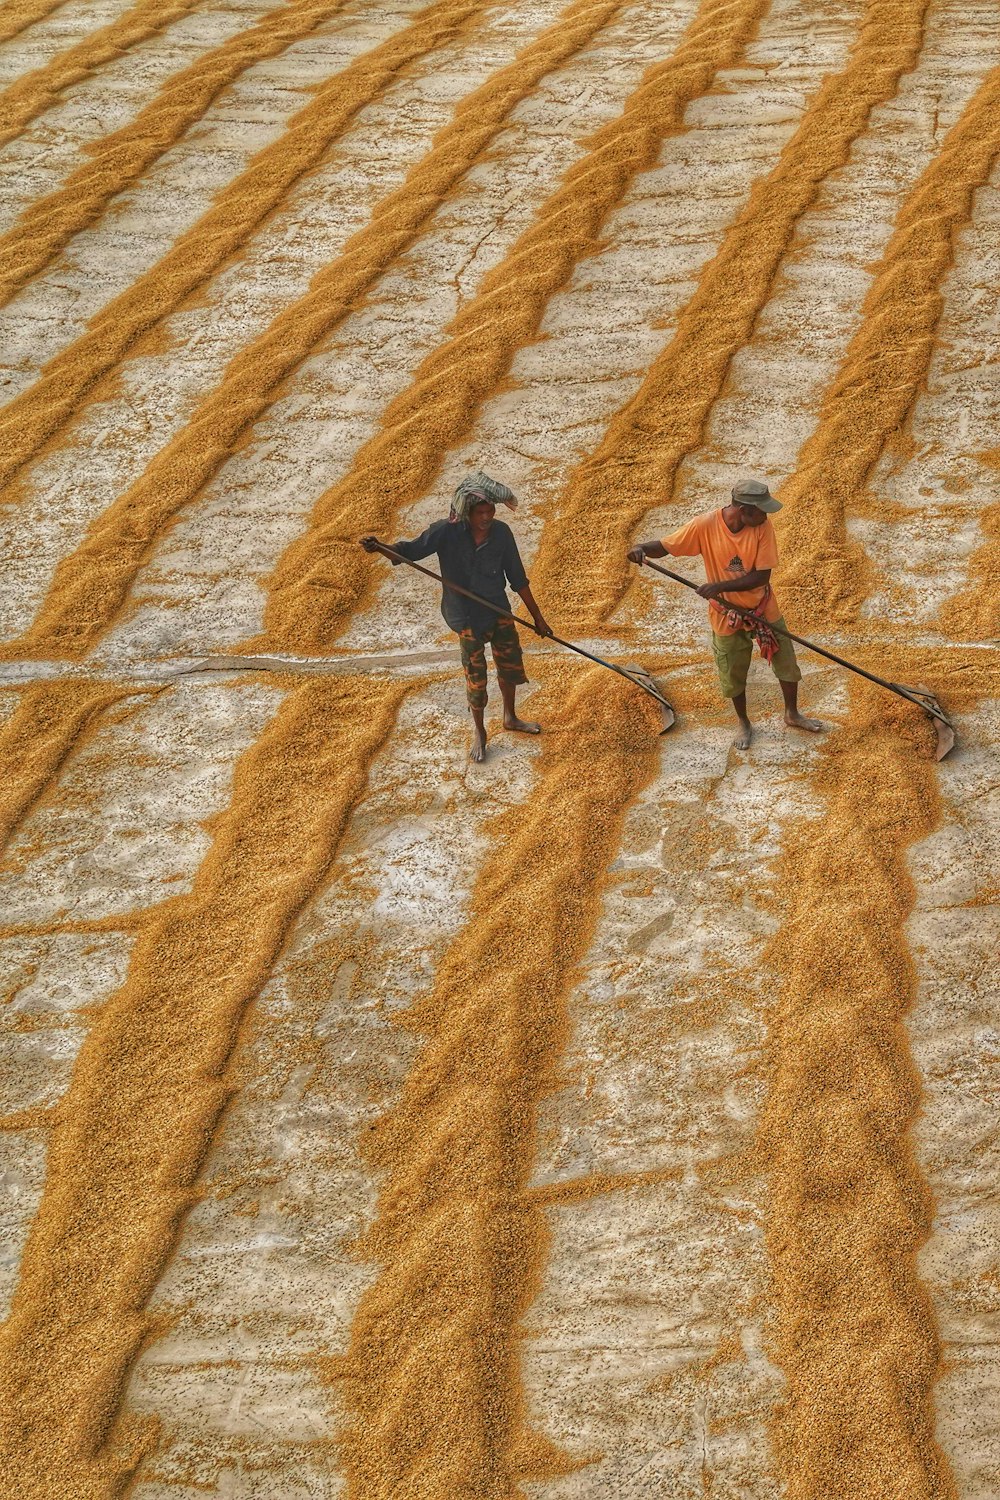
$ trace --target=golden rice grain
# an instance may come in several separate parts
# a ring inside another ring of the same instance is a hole
[[[101,398],[101,382],[124,358],[141,352],[141,338],[175,310],[236,252],[304,174],[318,164],[331,144],[348,128],[360,110],[383,94],[410,63],[447,42],[491,5],[495,0],[436,0],[401,31],[333,75],[293,117],[283,135],[256,155],[246,170],[218,194],[211,208],[177,240],[168,253],[92,319],[87,332],[48,362],[39,379],[0,412],[0,485],[7,486],[19,470],[88,402]],[[18,498],[8,490],[7,501]]]
[[[536,339],[547,301],[567,282],[575,265],[598,249],[601,226],[637,174],[654,164],[666,136],[683,131],[685,106],[708,89],[717,71],[734,63],[766,7],[766,0],[703,0],[675,55],[647,71],[618,118],[596,133],[585,156],[574,165],[499,266],[485,277],[478,293],[450,324],[446,341],[421,363],[409,387],[385,409],[380,432],[360,449],[349,474],[316,502],[308,531],[285,551],[273,575],[264,641],[312,651],[326,651],[373,585],[374,569],[354,543],[363,532],[390,529],[401,506],[414,502],[432,483],[447,450],[468,433],[483,402],[504,382],[518,348]]]
[[[538,1104],[552,1088],[568,1029],[567,999],[597,921],[604,875],[619,845],[626,809],[656,772],[658,753],[653,718],[643,698],[593,669],[581,676],[562,708],[549,707],[536,785],[525,803],[504,814],[492,830],[491,848],[476,883],[470,917],[438,969],[433,992],[406,1020],[426,1037],[397,1103],[375,1128],[363,1149],[383,1180],[376,1218],[367,1238],[367,1252],[381,1263],[379,1276],[356,1310],[348,1354],[338,1370],[351,1420],[342,1444],[351,1500],[396,1500],[400,1497],[513,1496],[518,1475],[550,1476],[568,1466],[550,1446],[529,1432],[521,1393],[518,1324],[536,1294],[547,1241],[544,1210],[525,1190],[533,1167]]]
[[[904,1019],[914,1000],[915,978],[904,930],[915,896],[906,865],[907,847],[930,832],[939,816],[935,766],[926,756],[930,730],[876,689],[865,686],[853,694],[854,718],[829,745],[821,781],[827,809],[819,821],[810,819],[787,849],[783,868],[788,910],[771,952],[783,982],[771,1029],[771,1082],[760,1134],[771,1183],[766,1233],[775,1315],[774,1354],[787,1379],[787,1395],[771,1434],[790,1500],[914,1500],[955,1500],[954,1484],[933,1437],[933,1385],[940,1372],[940,1350],[933,1315],[914,1260],[930,1231],[931,1200],[913,1153],[910,1131],[921,1089],[910,1052]]]
[[[955,638],[970,640],[979,639],[1000,640],[1000,592],[996,587],[1000,572],[1000,504],[995,503],[984,508],[979,523],[987,539],[970,560],[968,586],[953,599],[945,602],[940,611],[940,619],[946,630]],[[981,461],[996,470],[1000,470],[1000,448],[979,455]]]
[[[685,456],[702,444],[712,407],[721,393],[731,361],[749,339],[800,217],[813,205],[825,179],[848,160],[852,144],[865,127],[872,110],[893,96],[902,75],[916,64],[928,0],[869,0],[860,30],[842,72],[826,79],[770,173],[753,186],[747,205],[704,272],[668,346],[653,363],[636,395],[614,416],[597,450],[576,470],[543,531],[533,579],[566,631],[588,630],[607,620],[624,596],[631,573],[624,555],[631,536],[655,496],[658,504],[671,498],[678,469]],[[571,553],[577,561],[570,571],[561,562]]]
[[[818,426],[797,457],[796,472],[780,492],[785,507],[780,525],[784,556],[782,593],[787,612],[803,626],[855,621],[871,580],[870,562],[845,531],[853,495],[863,490],[881,454],[902,428],[926,379],[943,302],[942,283],[953,261],[956,237],[970,216],[975,191],[987,181],[1000,148],[1000,66],[988,74],[905,201],[861,309],[861,324],[823,401]],[[952,619],[958,626],[966,608],[958,605]]]
[[[120,1491],[122,1470],[137,1462],[137,1433],[125,1433],[125,1455],[109,1447],[126,1372],[152,1325],[145,1306],[173,1244],[181,1217],[197,1196],[192,1188],[229,1091],[226,1075],[244,1012],[260,990],[298,915],[326,876],[351,811],[365,789],[369,764],[390,734],[406,685],[350,679],[310,681],[289,694],[269,728],[236,765],[231,805],[214,823],[214,840],[187,896],[164,902],[138,933],[126,981],[106,1002],[82,1047],[53,1126],[44,1193],[26,1245],[10,1317],[0,1338],[0,1467],[18,1500],[104,1500]]]
[[[0,43],[8,41],[30,26],[43,19],[64,4],[66,0],[7,0],[0,8]]]
[[[72,236],[91,225],[112,199],[124,191],[196,122],[223,89],[248,68],[280,52],[341,11],[347,0],[292,0],[202,56],[166,81],[154,99],[127,125],[86,148],[90,160],[76,169],[57,189],[32,203],[0,240],[0,306],[5,304],[64,248]]]
[[[16,654],[82,656],[111,624],[151,547],[181,507],[192,502],[232,453],[235,444],[275,398],[286,378],[331,330],[359,306],[367,290],[412,243],[456,183],[483,156],[514,110],[546,74],[576,52],[621,8],[622,0],[575,0],[559,19],[510,64],[461,101],[451,122],[436,137],[429,155],[412,169],[400,188],[380,202],[370,223],[349,239],[341,255],[316,275],[308,293],[284,311],[232,361],[218,387],[202,401],[183,430],[153,459],[139,479],[95,521],[81,545],[59,564],[39,613],[23,637],[10,648]]]
[[[19,78],[0,93],[0,147],[15,138],[37,115],[50,108],[62,91],[85,78],[96,68],[121,56],[132,47],[154,35],[202,4],[205,0],[141,0],[111,24],[87,35],[81,42],[58,54],[42,67]],[[0,36],[3,22],[0,16]]]
[[[76,681],[36,684],[21,690],[14,714],[0,727],[0,849],[4,848],[19,824],[37,802],[74,749],[78,747],[105,709],[125,696],[122,689]]]
[[[565,1474],[573,1465],[530,1426],[521,1383],[519,1338],[547,1256],[546,1207],[671,1179],[672,1168],[530,1185],[541,1100],[558,1085],[572,990],[591,939],[627,807],[656,773],[657,739],[648,704],[603,673],[582,675],[564,704],[554,698],[570,674],[546,667],[552,694],[532,792],[493,825],[469,920],[441,963],[431,995],[402,1021],[423,1036],[410,1076],[363,1148],[382,1188],[365,1247],[379,1271],[357,1309],[347,1358],[336,1367],[350,1418],[341,1446],[351,1500],[514,1500],[520,1479]],[[127,978],[96,1018],[61,1104],[8,1116],[0,1127],[51,1130],[48,1176],[1,1345],[0,1470],[17,1500],[108,1500],[122,1492],[152,1433],[119,1415],[129,1364],[155,1329],[147,1309],[229,1092],[237,1032],[299,914],[327,875],[374,758],[391,734],[405,685],[316,678],[290,692],[272,725],[237,764],[232,797],[189,895],[122,918],[3,928],[4,933],[130,930],[135,948]],[[820,758],[825,812],[789,839],[783,864],[788,916],[771,950],[783,977],[770,1035],[770,1088],[759,1144],[771,1178],[766,1238],[774,1312],[772,1348],[789,1384],[772,1440],[791,1500],[954,1500],[954,1486],[933,1435],[933,1388],[942,1363],[933,1314],[915,1268],[932,1210],[909,1135],[920,1092],[904,1026],[916,983],[904,931],[914,900],[905,854],[939,817],[931,729],[917,710],[866,688],[854,694],[855,718]],[[606,128],[426,363],[346,479],[319,502],[311,530],[280,564],[267,621],[274,640],[325,650],[365,595],[372,575],[353,542],[361,530],[384,527],[435,478],[443,451],[469,431],[480,404],[503,384],[516,348],[536,337],[546,301],[597,243],[603,219],[719,67],[733,62],[763,9],[762,0],[705,0],[678,54],[648,73],[619,121]],[[623,593],[622,549],[651,485],[666,484],[703,429],[735,348],[748,338],[798,218],[918,49],[925,0],[873,0],[845,71],[822,86],[791,142],[706,272],[668,350],[572,485],[542,543],[544,584],[566,618],[604,619]],[[431,151],[303,297],[237,358],[186,428],[62,565],[31,637],[12,649],[85,651],[110,620],[160,528],[197,494],[293,369],[408,244],[531,87],[616,12],[616,0],[575,0],[555,27],[462,103]],[[951,239],[1000,140],[990,122],[998,81],[991,75],[905,206],[801,473],[787,488],[790,561],[810,571],[814,539],[848,617],[860,596],[864,570],[843,541],[847,500],[905,417],[932,347]],[[360,108],[416,58],[476,18],[484,5],[449,0],[337,76],[155,270],[119,299],[12,410],[10,473],[78,411],[136,342],[235,250]],[[27,688],[0,736],[0,836],[17,826],[122,689],[60,682]],[[282,33],[277,13],[173,79],[140,123],[109,139],[101,170],[137,175],[252,46],[274,50]],[[862,662],[897,679],[927,683],[952,709],[998,688],[998,670],[969,648],[910,648],[883,633],[857,648]],[[975,586],[943,612],[958,636],[996,623],[993,539],[972,564]],[[48,204],[55,239],[100,206],[113,181],[80,171]],[[725,836],[698,811],[680,818],[679,870],[702,870]],[[546,571],[584,527],[598,610]],[[718,998],[708,978],[704,994],[657,1017],[658,1037],[716,1022]],[[678,706],[703,713],[718,693],[709,671],[677,678]],[[191,1482],[217,1452],[199,1439],[164,1484]],[[0,9],[4,24],[53,8],[15,0]],[[324,7],[296,4],[280,19],[302,27]],[[699,1377],[741,1350],[724,1340]]]

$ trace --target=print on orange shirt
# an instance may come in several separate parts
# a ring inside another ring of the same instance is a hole
[[[769,518],[759,527],[746,527],[734,535],[725,524],[721,508],[697,516],[669,536],[662,538],[662,546],[673,556],[702,556],[708,581],[717,582],[736,577],[759,568],[772,569],[777,565],[778,557],[775,533]],[[726,624],[724,607],[710,600],[709,607],[711,628],[719,635],[737,634],[739,628]],[[728,593],[728,598],[747,608],[755,608],[764,596],[764,588]],[[764,609],[764,618],[770,622],[779,620],[781,613],[772,589]]]

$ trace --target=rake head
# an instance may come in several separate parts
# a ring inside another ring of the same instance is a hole
[[[891,684],[893,688],[901,690],[903,694],[918,702],[933,724],[937,738],[934,760],[939,761],[949,754],[956,742],[956,733],[953,725],[941,706],[939,700],[926,688],[922,686],[913,687],[900,684]]]
[[[662,736],[674,725],[676,716],[672,707],[648,672],[640,666],[628,663],[622,670],[643,691],[653,698],[657,703],[662,721],[662,727],[659,732]]]

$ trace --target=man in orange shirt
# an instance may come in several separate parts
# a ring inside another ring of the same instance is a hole
[[[767,625],[784,623],[770,584],[771,571],[778,561],[776,541],[769,515],[782,507],[762,481],[744,480],[733,489],[731,504],[698,516],[665,538],[642,543],[628,551],[628,560],[641,564],[647,557],[702,556],[708,579],[697,591],[709,604],[713,649],[723,695],[732,700],[740,725],[734,744],[737,749],[749,748],[753,730],[746,709],[746,683],[755,635],[781,686],[785,707],[784,720],[787,725],[813,733],[823,729],[821,724],[798,713],[797,688],[801,675],[790,639],[767,631]],[[753,611],[761,623],[757,630],[742,617],[725,609],[726,600]]]

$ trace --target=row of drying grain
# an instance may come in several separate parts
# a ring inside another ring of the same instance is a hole
[[[466,1329],[453,1341],[433,1339],[435,1358],[444,1360],[444,1368],[425,1364],[419,1346],[428,1329],[414,1326],[414,1358],[402,1367],[407,1380],[401,1391],[386,1387],[379,1377],[380,1363],[370,1348],[363,1365],[372,1372],[371,1384],[357,1376],[351,1403],[368,1416],[369,1445],[352,1440],[346,1449],[361,1493],[388,1494],[400,1481],[399,1470],[384,1467],[406,1428],[406,1402],[420,1412],[425,1393],[447,1379],[467,1393],[463,1413],[478,1402],[482,1429],[461,1438],[445,1429],[428,1438],[427,1452],[435,1464],[419,1480],[427,1494],[447,1492],[447,1485],[512,1483],[513,1469],[532,1467],[518,1431],[517,1360],[511,1346],[512,1331],[533,1285],[537,1211],[517,1207],[532,1161],[532,1110],[553,1053],[558,1050],[569,975],[582,954],[569,948],[541,967],[552,990],[542,1011],[548,1019],[535,1054],[524,1055],[534,1026],[511,998],[510,1071],[502,1075],[500,1098],[491,1098],[489,1089],[458,1089],[452,1105],[446,1083],[435,1076],[439,1068],[473,1067],[483,1043],[481,1000],[469,989],[467,1014],[460,1011],[454,1033],[436,1016],[433,1036],[399,1108],[402,1127],[394,1116],[385,1129],[391,1165],[382,1235],[390,1266],[365,1306],[357,1332],[363,1350],[373,1342],[373,1309],[390,1318],[397,1316],[395,1286],[399,1273],[415,1289],[428,1285],[417,1266],[411,1276],[411,1235],[420,1254],[434,1254],[434,1243],[422,1247],[421,1218],[403,1223],[404,1241],[400,1244],[392,1204],[399,1195],[408,1206],[425,1201],[429,1217],[454,1248],[456,1277],[481,1286],[481,1304],[472,1297],[468,1316],[483,1318],[478,1332]],[[603,221],[637,171],[654,164],[664,133],[682,130],[682,105],[705,90],[719,65],[736,59],[757,15],[739,7],[714,5],[699,12],[679,53],[640,85],[621,116],[538,210],[537,220],[499,266],[489,273],[443,343],[414,374],[412,387],[385,411],[382,432],[356,456],[350,475],[321,499],[314,515],[314,530],[295,546],[279,575],[288,589],[276,591],[270,638],[291,646],[327,645],[364,597],[365,578],[359,574],[345,586],[341,560],[362,516],[368,525],[375,491],[383,508],[383,525],[389,526],[401,507],[434,480],[442,449],[457,443],[470,431],[481,406],[504,379],[518,346],[536,336],[548,298],[569,278],[576,261],[596,247]],[[229,446],[265,411],[280,383],[349,311],[356,298],[372,283],[358,272],[357,261],[374,258],[378,274],[420,232],[455,180],[441,173],[464,142],[466,168],[471,167],[505,121],[508,110],[538,82],[538,68],[558,65],[575,46],[584,46],[617,7],[571,6],[572,47],[566,49],[565,28],[535,42],[530,67],[523,56],[509,66],[509,82],[487,81],[470,120],[457,113],[444,163],[434,153],[415,167],[384,212],[377,204],[371,228],[361,229],[361,254],[349,239],[329,269],[321,272],[301,300],[292,303],[229,365],[216,392],[209,396],[162,454],[157,454],[121,501],[110,507],[65,567],[56,571],[50,596],[15,651],[84,653],[114,620],[132,581],[166,521],[197,496],[228,456]],[[748,255],[744,220],[736,222],[716,264],[707,269],[695,301],[649,379],[607,434],[609,468],[634,445],[642,477],[634,492],[638,505],[651,478],[668,485],[680,459],[701,438],[713,394],[721,390],[728,362],[763,303],[798,216],[812,200],[818,174],[844,162],[852,136],[863,127],[868,109],[893,90],[916,45],[919,17],[901,39],[876,8],[846,66],[847,89],[836,80],[822,91],[759,193],[770,190],[777,211],[769,241],[750,254],[749,286],[735,279],[731,266],[740,246],[740,271]],[[29,461],[27,446],[39,433],[52,438],[91,396],[146,329],[180,305],[180,300],[243,242],[223,238],[217,252],[206,233],[204,267],[192,282],[174,283],[161,261],[141,295],[123,294],[139,324],[106,322],[102,338],[85,336],[56,359],[53,380],[32,408],[33,386],[13,404],[11,438],[17,464]],[[368,695],[342,703],[335,692],[328,707],[323,690],[305,689],[249,756],[246,783],[253,786],[261,773],[256,761],[272,755],[290,780],[281,782],[285,797],[297,790],[307,799],[316,774],[324,775],[320,745],[345,715],[344,735],[380,731],[359,760],[364,766],[388,732],[389,722],[373,711]],[[114,1135],[124,1104],[100,1081],[116,1042],[112,1034],[148,1006],[164,1003],[155,992],[163,968],[177,969],[176,956],[165,966],[158,946],[165,938],[158,928],[148,940],[153,959],[137,967],[88,1045],[87,1059],[73,1083],[63,1128],[68,1143],[90,1110],[108,1110],[109,1131]],[[579,863],[570,847],[552,872],[556,890],[579,871],[582,932],[586,933],[597,897],[597,874],[614,852],[618,824],[595,821],[586,786],[560,782],[575,761],[571,740],[546,755],[546,770],[530,803],[536,819],[551,795],[564,800],[567,823],[590,828],[595,848]],[[501,842],[479,877],[483,903],[500,904],[499,917],[482,933],[482,952],[456,952],[440,972],[442,998],[461,972],[480,972],[503,951],[521,952],[530,968],[534,940],[547,940],[537,928],[538,906],[523,901],[506,871],[510,853]],[[237,835],[219,830],[209,861],[196,879],[182,937],[184,962],[196,966],[217,944],[223,949],[241,930],[241,918],[264,876],[253,856],[241,864],[239,889],[228,894],[226,912],[217,909],[215,864],[223,861],[225,841]],[[145,1291],[170,1240],[170,1226],[186,1201],[181,1190],[198,1163],[196,1142],[206,1142],[206,1121],[218,1107],[218,1093],[208,1090],[212,1098],[179,1119],[180,1142],[172,1152],[173,1171],[168,1171],[149,1208],[150,1222],[139,1234],[138,1264],[147,1278],[123,1289],[136,1302],[135,1285]],[[106,1314],[120,1328],[122,1343],[101,1369],[67,1349],[66,1404],[73,1441],[86,1431],[99,1436],[113,1414],[121,1368],[142,1335],[141,1319],[119,1318],[120,1306],[111,1299]],[[441,1130],[459,1152],[465,1131],[482,1158],[463,1179],[465,1192],[489,1205],[487,1223],[467,1242],[457,1230],[449,1236],[446,1215],[454,1208],[462,1230],[477,1230],[462,1205],[435,1176],[433,1159],[423,1161],[414,1184],[407,1153],[428,1134]],[[221,1043],[211,1065],[217,1073],[232,1038],[232,1015],[251,998],[302,901],[294,866],[262,950],[243,954],[244,966],[231,991],[219,994]],[[63,1208],[80,1193],[78,1152],[68,1145],[52,1158],[67,1178],[66,1193],[50,1191],[32,1243],[37,1260],[28,1259],[26,1287],[33,1272],[43,1293],[53,1271],[45,1256],[62,1253]],[[701,413],[665,457],[649,432],[658,433],[669,399],[668,380],[716,360]],[[119,1181],[109,1174],[111,1205],[90,1227],[96,1235],[126,1233],[113,1212],[135,1169],[138,1157],[124,1141]],[[298,715],[322,720],[299,770],[284,763],[286,719]],[[462,25],[472,17],[473,7],[432,7],[434,22],[421,36],[421,46],[440,44],[448,25]],[[574,604],[580,623],[593,624],[609,611],[602,599],[614,600],[622,585],[599,567],[594,589],[603,606],[592,613]],[[983,157],[960,150],[957,159],[970,165],[967,182],[959,181],[957,218],[967,217],[972,188],[983,178]],[[504,1112],[521,1111],[518,1151],[508,1155],[491,1144]],[[333,854],[324,836],[305,840],[305,855],[315,863],[303,889],[314,890]],[[50,1322],[33,1324],[34,1336],[59,1342],[64,1327],[59,1310],[38,1297]],[[653,771],[633,745],[634,755],[621,772],[628,780],[627,800]],[[86,1255],[101,1258],[101,1246],[82,1236],[80,1286],[93,1288],[93,1264],[88,1272]],[[357,75],[370,90],[385,60],[374,66],[369,52],[358,58]],[[328,615],[318,619],[314,593],[306,591],[310,577],[317,578],[330,598]],[[236,793],[231,816],[234,829],[244,830],[258,813],[242,806]],[[720,348],[707,336],[714,308],[725,321],[726,343]],[[524,256],[545,249],[543,277],[524,274]],[[926,1401],[934,1360],[922,1363],[915,1402]],[[270,210],[255,200],[248,207],[240,236]],[[578,488],[581,518],[586,526],[587,506],[596,502],[583,479]],[[79,1485],[93,1484],[95,1493],[112,1481],[88,1468]],[[511,319],[510,335],[500,338],[495,308],[502,297],[503,316]],[[376,1419],[382,1401],[397,1419],[382,1432]],[[415,420],[427,416],[427,442],[416,448]],[[205,1071],[205,1059],[186,1058],[183,1052],[168,1060]],[[150,1037],[144,1063],[160,1057],[161,1038]],[[58,1434],[38,1473],[59,1460]],[[569,725],[587,716],[587,708],[573,704],[567,711]],[[860,77],[873,91],[858,104],[854,91]],[[406,56],[405,44],[390,46],[390,59]],[[532,815],[525,815],[526,839],[536,836]],[[944,267],[935,263],[931,291],[939,284]],[[187,276],[186,260],[179,247],[175,265]],[[627,536],[640,511],[635,508],[621,534]],[[428,1076],[427,1115],[421,1096],[425,1072]],[[338,560],[335,577],[325,573],[331,556]],[[509,1240],[518,1253],[497,1258]],[[492,102],[497,112],[494,122],[482,119]],[[558,587],[553,563],[548,563],[552,592]],[[352,784],[344,796],[356,800],[361,788]],[[198,243],[203,220],[187,233]],[[454,1316],[445,1305],[441,1314],[450,1326]],[[228,426],[220,442],[216,435],[219,421]],[[841,125],[842,135],[831,134],[831,119]],[[821,884],[828,876],[820,863],[816,875]],[[412,1335],[404,1328],[394,1335],[404,1341]],[[446,1201],[439,1205],[433,1197],[440,1188]],[[110,1258],[126,1259],[122,1246]],[[599,753],[614,755],[614,747],[602,747]],[[417,1324],[424,1322],[418,1303]],[[271,847],[260,854],[271,860]]]
[[[170,1038],[141,1033],[162,1019],[172,1000],[159,991],[165,978],[173,996],[188,995],[196,978],[211,971],[209,956],[213,943],[226,948],[228,990],[244,1005],[260,984],[268,953],[253,958],[245,943],[247,907],[267,876],[246,846],[245,832],[240,839],[239,881],[225,881],[226,912],[209,893],[197,910],[184,909],[179,938],[154,937],[156,960],[140,966],[136,953],[130,981],[104,1011],[106,1023],[89,1036],[64,1102],[60,1133],[65,1149],[51,1152],[47,1189],[25,1255],[17,1310],[9,1331],[19,1356],[14,1369],[38,1371],[37,1383],[25,1382],[15,1415],[30,1421],[19,1433],[20,1466],[26,1480],[45,1493],[69,1475],[81,1494],[114,1484],[113,1464],[76,1458],[84,1434],[84,1450],[98,1447],[112,1417],[123,1363],[133,1356],[143,1329],[133,1310],[169,1247],[171,1221],[183,1207],[184,1153],[206,1149],[205,1120],[182,1106],[190,1093],[189,1066],[211,1073],[220,1059],[194,1059],[181,1043],[186,1027]],[[150,1205],[142,1211],[128,1188],[136,1173],[135,1149],[160,1149],[165,1144],[152,1116],[146,1127],[123,1092],[156,1076],[161,1078],[159,1097],[150,1089],[149,1106],[178,1113],[173,1160],[149,1163]],[[258,756],[267,756],[282,786],[264,784],[264,803],[287,812],[292,787],[299,781],[296,765],[289,762],[282,733],[277,756],[270,760],[270,737],[266,735],[246,766],[247,784],[260,796]],[[365,696],[351,703],[340,693],[336,717],[349,739],[357,723],[370,723],[372,705]],[[287,872],[286,890],[302,898],[288,855],[269,827],[260,847]],[[320,727],[340,766],[365,767],[333,731],[333,719]],[[302,717],[331,695],[311,688],[297,695],[296,739],[303,737]],[[58,1394],[67,1419],[61,1432],[29,1419],[47,1409]],[[69,1224],[76,1229],[77,1262],[70,1275],[58,1264]],[[309,859],[318,858],[316,842],[291,818],[286,832]],[[108,1068],[108,1054],[121,1047],[141,1049],[137,1067]],[[230,812],[237,832],[256,819],[258,803],[246,809],[236,799]],[[94,1111],[107,1121],[106,1146],[82,1149],[80,1137],[104,1138]],[[66,1289],[61,1310],[46,1299],[46,1289],[55,1281]],[[103,1345],[107,1354],[98,1370],[88,1356],[89,1340]],[[191,896],[198,903],[202,887],[220,888],[205,868]],[[82,1180],[77,1170],[83,1156],[93,1161],[97,1179]],[[331,788],[323,786],[323,796],[312,795],[327,822]],[[128,1260],[130,1271],[109,1279],[104,1267]],[[183,943],[182,955],[160,953],[164,940]],[[219,1088],[208,1088],[208,1113],[219,1109]],[[167,1102],[162,1090],[186,1084],[175,1102]],[[307,739],[301,752],[311,765],[317,742]],[[91,1317],[80,1325],[81,1297],[92,1306]],[[23,769],[36,781],[42,770],[35,759]],[[11,725],[12,738],[19,742],[26,723]],[[242,963],[233,968],[234,943],[241,949]],[[176,931],[177,919],[166,913],[167,930]],[[50,734],[54,755],[67,753]],[[135,1137],[122,1126],[134,1118]],[[325,761],[312,766],[321,775]]]
[[[416,370],[411,389],[389,405],[379,438],[357,455],[352,473],[315,503],[310,531],[278,561],[267,622],[273,640],[324,647],[357,600],[363,570],[343,544],[356,531],[354,493],[370,498],[374,471],[398,474],[394,492],[381,500],[385,523],[430,482],[442,452],[462,437],[519,347],[533,337],[546,302],[595,238],[572,221],[576,201],[598,226],[622,190],[666,128],[643,123],[651,100],[667,116],[704,84],[723,39],[711,8],[685,48],[640,89],[619,120],[582,161],[455,323],[451,341]],[[232,361],[216,391],[200,402],[180,431],[109,508],[92,518],[85,538],[55,569],[35,618],[11,648],[12,654],[87,651],[114,620],[158,536],[218,471],[243,433],[264,414],[287,377],[338,325],[427,222],[450,187],[472,166],[531,85],[610,18],[611,9],[573,6],[555,28],[460,109],[453,125],[329,268]],[[642,390],[613,421],[593,460],[575,477],[540,557],[548,580],[554,553],[573,541],[565,520],[577,508],[593,514],[598,486],[616,519],[615,544],[629,535],[651,490],[669,494],[678,465],[697,444],[729,364],[765,301],[783,252],[824,177],[843,161],[864,120],[915,57],[923,6],[904,24],[896,6],[873,7],[844,73],[829,83],[730,233]],[[429,28],[417,21],[412,39],[358,59],[358,96],[338,92],[332,131],[317,130],[314,105],[294,117],[287,137],[266,150],[155,268],[99,314],[89,331],[49,362],[43,377],[10,404],[3,418],[9,503],[17,503],[16,475],[42,445],[111,387],[103,384],[125,354],[140,357],[145,336],[230,255],[358,109],[383,75],[469,18],[447,12]],[[871,377],[873,391],[891,384],[895,399],[868,447],[844,456],[844,438],[826,457],[834,484],[809,452],[802,468],[813,488],[855,490],[910,406],[927,366],[940,299],[903,293],[894,267],[907,252],[909,222],[921,225],[943,181],[951,198],[937,217],[937,252],[918,256],[931,288],[941,281],[954,226],[967,218],[972,194],[988,174],[994,142],[981,123],[989,117],[996,80],[990,77],[903,213],[858,338],[883,325],[882,300],[893,295],[928,326],[904,338],[911,368]],[[580,628],[611,613],[624,585],[619,563],[612,592],[568,612]],[[849,362],[872,362],[852,347],[831,389],[856,401]],[[671,392],[698,371],[697,411],[671,403]],[[669,444],[644,442],[648,426],[665,431],[664,404],[678,430]],[[553,237],[559,250],[540,286],[533,267]],[[65,194],[76,211],[90,190],[87,172]],[[816,546],[798,530],[789,538],[811,568]],[[648,467],[637,466],[628,449],[631,423]],[[509,331],[494,339],[495,308],[501,301]],[[823,532],[824,550],[840,558],[846,543]],[[459,397],[451,374],[456,362],[468,390]],[[423,454],[409,440],[416,409]],[[815,442],[825,443],[837,416],[831,412]],[[701,61],[702,35],[712,37],[713,55]],[[720,346],[713,332],[722,321],[732,336]],[[734,46],[753,19],[740,15]],[[474,359],[478,327],[488,353]],[[578,586],[593,595],[595,582],[585,572]],[[394,450],[393,432],[406,447],[404,462]],[[265,21],[260,45],[275,45]],[[628,506],[624,470],[636,497]],[[600,186],[590,160],[601,162]]]

